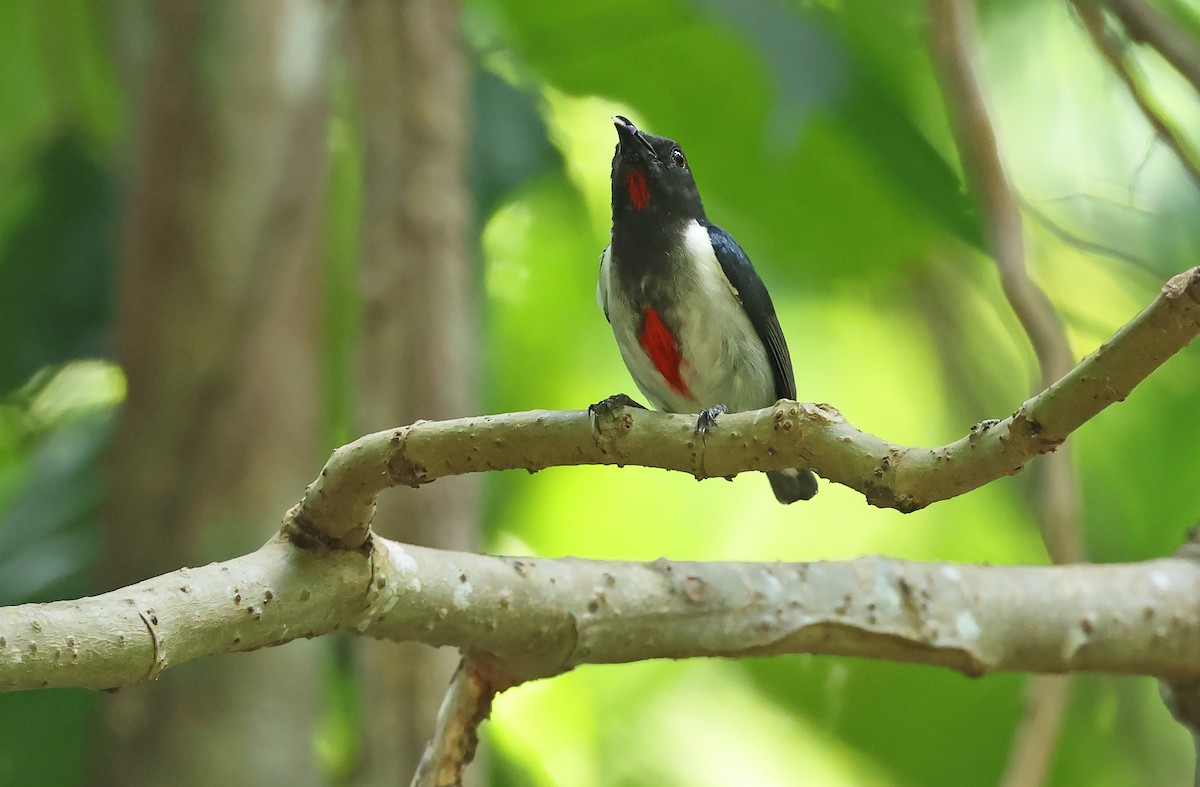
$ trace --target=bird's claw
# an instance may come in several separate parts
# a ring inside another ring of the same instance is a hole
[[[625,393],[619,393],[588,406],[588,413],[594,429],[596,428],[600,419],[613,419],[617,411],[623,408],[648,409]]]
[[[639,409],[648,409],[625,393],[618,393],[589,406],[588,409],[589,414],[594,415],[605,413],[609,413],[623,407],[629,407]]]
[[[702,435],[708,435],[716,423],[719,416],[729,412],[727,407],[722,404],[718,404],[701,411],[698,416],[696,427],[696,432]]]

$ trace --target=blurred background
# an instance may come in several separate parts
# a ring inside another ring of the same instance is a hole
[[[794,357],[800,399],[834,404],[857,426],[903,444],[941,445],[984,418],[1008,416],[1038,384],[1037,360],[1001,292],[977,208],[967,195],[927,45],[926,6],[915,0],[800,0],[380,1],[51,0],[0,7],[0,604],[100,593],[166,570],[232,557],[260,546],[333,449],[362,433],[415,420],[537,408],[580,408],[618,391],[635,393],[594,297],[599,252],[607,244],[613,113],[684,146],[712,217],[741,240],[771,290]],[[477,785],[992,785],[1003,780],[1022,719],[1024,675],[974,679],[914,666],[798,656],[736,662],[700,660],[586,668],[509,691],[496,701]],[[395,784],[409,779],[455,654],[329,638],[186,665],[119,694],[61,690],[0,695],[0,784]],[[1152,300],[1165,278],[1200,262],[1198,178],[1156,134],[1065,2],[1000,0],[979,4],[975,43],[1003,157],[1022,201],[1030,269],[1063,318],[1073,355],[1085,356]],[[1047,563],[1039,532],[1038,462],[1028,472],[912,515],[871,508],[854,492],[826,484],[811,503],[780,508],[759,476],[699,483],[687,476],[637,468],[565,468],[454,480],[386,494],[377,529],[419,543],[500,553],[633,559],[816,560],[880,553],[919,560]],[[1192,346],[1071,438],[1086,554],[1093,561],[1132,561],[1171,553],[1200,514],[1200,352]],[[1190,784],[1191,746],[1146,678],[1078,677],[1045,780],[1054,785]],[[1143,46],[1127,53],[1149,93],[1192,152],[1200,145],[1197,92],[1161,58]],[[1155,8],[1185,40],[1200,41],[1200,6],[1193,0],[1155,0]]]

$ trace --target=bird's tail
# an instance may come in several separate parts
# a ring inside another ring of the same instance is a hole
[[[776,498],[781,504],[790,504],[800,500],[809,500],[818,492],[817,477],[808,469],[790,469],[790,470],[776,471],[766,473]]]

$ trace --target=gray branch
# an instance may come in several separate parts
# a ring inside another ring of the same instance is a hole
[[[839,562],[769,563],[616,562],[573,559],[507,558],[421,548],[373,537],[364,550],[315,552],[278,537],[251,555],[199,568],[183,569],[93,598],[0,608],[0,690],[58,687],[116,688],[155,678],[161,671],[207,655],[260,648],[337,631],[458,648],[469,654],[486,654],[499,688],[533,678],[555,675],[584,663],[624,663],[643,659],[805,653],[868,657],[946,667],[972,676],[999,671],[1058,673],[1080,671],[1153,675],[1177,685],[1200,680],[1200,563],[1182,556],[1136,564],[1009,567],[913,562],[874,557]]]
[[[855,428],[831,406],[782,401],[766,409],[723,416],[706,440],[694,433],[694,416],[627,409],[594,420],[584,411],[535,411],[414,424],[368,435],[337,450],[288,518],[290,535],[317,546],[355,548],[367,538],[376,494],[398,484],[416,487],[450,475],[521,468],[533,473],[549,467],[593,464],[646,466],[686,472],[700,478],[733,476],[744,471],[812,467],[823,477],[861,492],[870,504],[910,512],[972,490],[1005,475],[1016,473],[1032,458],[1055,449],[1076,429],[1112,403],[1121,402],[1140,382],[1200,333],[1200,268],[1193,268],[1169,280],[1158,297],[1114,336],[1055,383],[1023,403],[1005,419],[981,424],[953,443],[933,448],[901,446]]]

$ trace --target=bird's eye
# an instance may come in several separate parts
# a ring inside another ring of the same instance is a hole
[[[686,168],[686,160],[684,154],[679,148],[672,149],[671,155],[672,163],[679,168]]]

